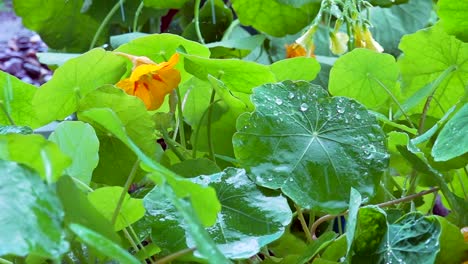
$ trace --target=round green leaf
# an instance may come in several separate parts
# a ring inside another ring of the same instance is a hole
[[[131,255],[125,250],[110,240],[98,233],[84,226],[77,224],[71,224],[69,227],[72,232],[83,242],[99,252],[104,255],[120,262],[121,263],[136,264],[140,264],[141,262]]]
[[[428,109],[427,114],[435,117],[442,117],[447,109],[451,107],[461,99],[465,95],[467,90],[466,85],[468,82],[468,44],[460,41],[444,32],[438,25],[433,27],[419,31],[413,34],[404,36],[401,41],[399,47],[404,53],[400,58],[398,62],[401,71],[403,82],[402,90],[404,98],[408,98],[420,89],[431,82],[439,78],[447,69],[451,69],[451,73],[438,85],[433,95],[433,99]],[[420,111],[425,108],[425,100],[423,100],[415,107]]]
[[[275,76],[277,81],[292,80],[305,80],[310,81],[316,78],[317,75],[320,71],[320,65],[317,60],[313,58],[300,57],[297,57],[278,61],[270,65],[271,70]]]
[[[33,128],[40,126],[39,122],[37,120],[34,108],[32,106],[32,99],[38,88],[30,84],[23,82],[17,78],[0,70],[0,108],[5,109],[0,112],[0,124],[11,125],[11,121],[13,121],[15,125],[29,126]],[[7,112],[12,120],[9,120],[8,116],[3,111]]]
[[[64,215],[61,204],[56,196],[55,191],[43,182],[37,173],[25,167],[13,162],[0,160],[0,202],[0,234],[0,256],[9,255],[25,256],[31,254],[55,259],[59,259],[61,255],[68,251],[68,244],[65,240],[65,234],[62,228],[62,224]]]
[[[392,55],[379,53],[366,49],[356,49],[340,57],[336,62],[330,71],[329,90],[332,95],[346,96],[357,100],[369,108],[378,110],[383,107],[387,107],[390,96],[388,92],[395,93],[396,84],[399,74],[397,65]]]
[[[70,176],[74,177],[86,184],[90,183],[93,171],[98,164],[99,158],[98,152],[99,150],[99,142],[95,132],[91,126],[80,121],[66,121],[59,124],[53,133],[49,136],[49,140],[56,143],[62,152],[72,158],[72,162],[70,166],[65,169],[65,173]]]
[[[47,140],[40,135],[34,134],[29,135],[13,134],[9,134],[5,135],[0,135],[0,159],[14,161],[26,165],[40,173],[38,174],[49,183],[54,182],[61,176],[64,170],[70,165],[71,161],[69,157],[65,155],[55,143]]]
[[[298,6],[297,0],[295,5],[290,5],[278,0],[259,0],[255,1],[245,0],[233,0],[232,5],[241,23],[245,25],[251,26],[258,30],[273,36],[278,37],[296,33],[309,24],[318,12],[319,5],[314,2],[302,2],[302,5]]]
[[[118,186],[112,187],[103,187],[95,190],[95,191],[88,194],[88,199],[99,212],[103,215],[109,220],[112,220],[113,215],[118,203],[120,197],[123,191],[125,192],[123,188]],[[131,198],[129,194],[125,193],[125,197],[123,201],[118,215],[114,227],[115,231],[118,231],[134,223],[144,216],[145,212],[143,205],[143,200],[139,199]]]
[[[259,252],[260,248],[279,238],[284,233],[285,227],[291,222],[292,214],[285,198],[276,194],[268,194],[259,190],[253,182],[248,178],[243,169],[228,168],[224,171],[213,175],[193,178],[193,182],[206,186],[213,187],[216,191],[222,207],[215,224],[207,229],[220,250],[226,257],[238,259],[247,258]],[[182,243],[184,225],[171,205],[165,201],[157,188],[145,197],[145,206],[150,214],[157,219],[153,226],[153,239],[161,240],[160,236],[169,237],[167,230],[171,230],[177,234],[170,245],[171,250],[179,250],[187,246],[191,247],[194,243],[190,235],[186,234],[186,242]]]
[[[281,83],[264,85],[254,90],[252,101],[257,108],[253,113],[241,115],[238,120],[237,127],[238,132],[233,136],[233,142],[235,154],[241,166],[247,169],[251,177],[259,185],[273,189],[280,189],[296,203],[302,207],[325,211],[329,213],[337,213],[346,209],[351,187],[359,191],[364,199],[373,196],[383,170],[387,167],[388,159],[384,143],[384,134],[374,117],[370,115],[366,109],[356,101],[341,97],[330,98],[322,88],[302,81],[296,82],[287,81]]]
[[[437,2],[438,9],[437,12],[443,27],[448,33],[457,36],[461,40],[465,42],[468,41],[468,20],[466,16],[468,9],[468,2],[466,1],[441,0]]]
[[[447,123],[441,131],[436,140],[432,149],[432,155],[435,161],[446,161],[453,158],[457,157],[467,152],[468,152],[468,140],[466,140],[466,135],[468,135],[468,104],[465,104]]]
[[[46,124],[57,119],[63,119],[77,110],[79,100],[88,93],[102,85],[117,83],[122,76],[126,71],[126,62],[124,58],[102,49],[94,49],[78,57],[69,60],[56,70],[51,80],[43,85],[36,93],[33,99],[32,103],[42,124]]]

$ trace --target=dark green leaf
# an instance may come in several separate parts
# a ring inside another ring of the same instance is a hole
[[[360,209],[357,221],[357,227],[355,235],[353,239],[353,250],[356,255],[370,255],[376,251],[385,235],[387,231],[387,223],[386,216],[385,212],[381,209],[375,206],[367,206]]]
[[[170,8],[176,9],[180,9],[186,3],[190,1],[191,0],[167,0],[163,1],[157,0],[145,0],[143,1],[145,6],[159,9]]]
[[[30,127],[24,126],[6,126],[0,125],[0,135],[13,134],[21,134],[25,135],[32,134],[33,132],[33,131]]]
[[[66,121],[59,124],[53,133],[49,136],[49,140],[56,143],[62,152],[72,158],[72,162],[70,166],[66,168],[64,172],[68,175],[76,178],[88,186],[90,183],[93,171],[97,166],[99,159],[98,153],[99,147],[99,142],[94,130],[90,125],[79,121]]]
[[[272,189],[280,189],[295,202],[304,208],[312,208],[330,213],[338,213],[346,208],[351,186],[357,189],[365,198],[373,196],[383,170],[387,167],[388,157],[385,149],[383,132],[375,120],[362,105],[352,100],[341,97],[330,98],[324,89],[303,81],[295,82],[286,81],[282,83],[264,85],[255,89],[252,101],[256,107],[253,113],[240,116],[237,123],[237,132],[232,139],[236,156],[241,166],[247,169],[257,184]]]
[[[201,175],[208,175],[217,173],[221,171],[219,167],[212,161],[206,158],[198,158],[196,159],[192,159],[186,160],[176,164],[172,165],[170,169],[175,172],[175,173],[184,177],[193,177]]]
[[[13,162],[0,160],[0,202],[0,224],[0,256],[10,255],[24,256],[31,254],[50,258],[58,260],[62,254],[68,251],[69,246],[65,240],[65,234],[62,228],[63,214],[62,207],[58,199],[54,190],[43,182],[37,173],[25,167]]]

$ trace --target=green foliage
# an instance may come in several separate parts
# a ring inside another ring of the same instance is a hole
[[[468,34],[466,30],[468,29],[468,23],[465,16],[467,15],[465,13],[468,9],[468,3],[464,1],[456,1],[442,0],[437,2],[437,12],[443,27],[449,35],[454,35],[461,40],[465,42],[468,41]]]

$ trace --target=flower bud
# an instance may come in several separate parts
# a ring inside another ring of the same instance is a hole
[[[340,55],[346,52],[348,48],[347,45],[349,38],[347,34],[342,32],[338,32],[334,33],[330,33],[330,43],[329,47],[333,54],[338,55]]]

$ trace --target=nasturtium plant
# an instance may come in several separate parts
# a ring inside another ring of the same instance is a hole
[[[323,88],[304,82],[296,82],[286,81],[282,83],[264,85],[254,90],[252,101],[256,108],[253,113],[242,115],[238,120],[237,127],[238,131],[232,139],[236,156],[241,166],[245,167],[253,180],[259,185],[273,189],[279,189],[296,203],[303,207],[334,213],[338,213],[346,208],[351,186],[355,188],[366,198],[372,197],[388,161],[383,132],[376,121],[360,103],[344,97],[330,97]]]
[[[211,0],[41,1],[15,0],[0,6],[0,10],[15,10],[27,27],[40,35],[21,35],[9,41],[0,53],[0,263],[215,263],[261,264],[400,263],[464,263],[468,261],[468,212],[467,65],[466,27],[468,19],[465,1],[394,0]]]

